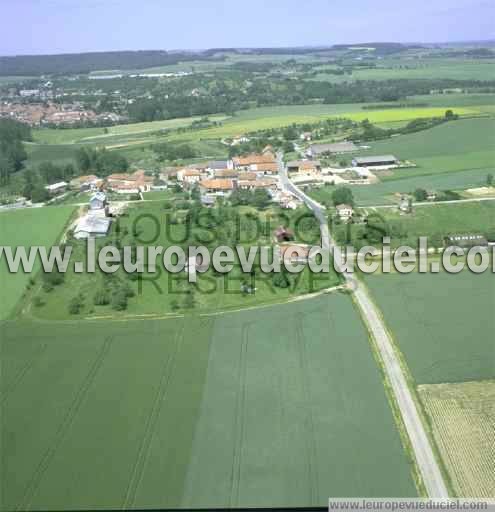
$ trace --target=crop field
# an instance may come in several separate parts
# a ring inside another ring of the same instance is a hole
[[[382,183],[366,186],[361,185],[351,187],[357,203],[364,206],[384,204],[394,202],[393,193],[411,193],[417,188],[423,188],[427,190],[459,190],[486,185],[486,175],[495,173],[495,149],[493,137],[495,122],[495,118],[479,118],[477,119],[464,119],[444,124],[431,129],[386,140],[369,143],[370,149],[357,153],[361,155],[393,154],[399,159],[412,161],[417,167],[394,170],[392,175],[382,177]],[[334,187],[323,187],[312,189],[311,194],[315,199],[325,202],[330,201]]]
[[[410,160],[419,167],[396,170],[389,180],[404,179],[415,176],[426,175],[434,175],[472,169],[495,168],[495,146],[494,142],[495,124],[495,118],[480,118],[478,119],[464,119],[448,123],[423,131],[411,134],[403,135],[386,140],[369,143],[370,149],[357,154],[367,155],[384,154],[393,154],[402,160]]]
[[[493,337],[495,330],[495,281],[491,274],[473,274],[467,270],[457,274],[450,274],[446,272],[421,274],[415,272],[404,274],[368,275],[365,279],[374,299],[383,312],[384,318],[404,356],[414,378],[418,384],[433,384],[477,380],[487,380],[495,378],[495,341]]]
[[[495,381],[483,381],[448,384],[420,385],[418,391],[430,422],[435,440],[439,448],[457,496],[476,498],[493,498],[495,494],[495,475],[494,466],[495,454],[493,440],[495,417]]]
[[[495,197],[493,201],[441,204],[443,203],[430,203],[423,206],[415,206],[411,214],[404,215],[395,208],[388,208],[364,209],[368,215],[377,215],[376,222],[384,227],[391,238],[391,247],[397,247],[403,245],[417,247],[419,236],[427,236],[429,246],[442,247],[446,236],[450,234],[460,233],[495,234]],[[369,241],[361,238],[366,229],[360,224],[350,225],[351,243],[356,247],[360,245],[368,245]],[[333,228],[337,239],[342,243],[346,241],[348,225],[337,225]],[[381,222],[377,219],[381,217]]]
[[[337,117],[344,117],[359,121],[367,119],[371,122],[379,122],[406,121],[419,118],[427,118],[445,115],[445,108],[437,107],[428,108],[392,109],[361,111],[347,111],[339,109],[337,113],[329,114],[324,111],[319,114],[283,114],[252,119],[232,118],[221,126],[171,135],[169,140],[190,140],[198,138],[216,138],[231,137],[259,130],[284,127],[296,123],[314,123],[326,118]],[[462,116],[477,114],[478,112],[466,107],[455,108],[455,112]]]
[[[203,317],[187,316],[183,319],[116,322],[9,322],[2,325],[2,467],[9,467],[2,477],[2,509],[67,509],[217,506],[324,506],[329,496],[414,496],[416,492],[407,455],[403,449],[367,337],[348,296],[339,294],[277,307],[219,316]]]
[[[18,246],[50,246],[56,242],[75,208],[71,206],[64,206],[56,207],[49,207],[0,212],[0,232],[2,236],[2,245],[14,248]],[[0,287],[2,291],[2,299],[0,303],[0,320],[6,318],[20,299],[27,286],[30,275],[19,272],[10,274],[3,255],[0,261]]]
[[[84,128],[62,129],[51,129],[47,128],[35,130],[33,134],[35,142],[51,144],[88,143],[104,144],[107,140],[111,141],[118,136],[141,135],[161,130],[178,128],[190,126],[192,122],[197,121],[202,118],[197,116],[195,117],[181,118],[159,121],[125,124],[107,127],[105,133],[105,128]],[[216,115],[208,116],[211,121],[224,121],[228,116]]]
[[[325,72],[324,66],[315,78],[320,81],[337,82],[360,80],[420,79],[445,79],[468,80],[495,80],[495,61],[487,59],[436,59],[407,60],[401,59],[395,61],[387,59],[380,65],[375,68],[359,69],[353,69],[352,75],[336,75]]]

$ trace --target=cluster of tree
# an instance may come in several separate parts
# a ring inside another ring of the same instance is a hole
[[[346,187],[339,187],[334,190],[332,194],[332,201],[335,206],[342,204],[354,205],[354,199],[353,194],[351,189]]]
[[[238,188],[232,192],[229,198],[230,201],[233,206],[244,206],[246,205],[253,206],[259,209],[263,209],[269,206],[272,201],[272,199],[270,195],[266,189],[260,188],[252,190]]]
[[[32,140],[30,127],[25,124],[10,119],[0,118],[0,184],[4,185],[8,183],[12,174],[20,170],[23,166],[23,162],[28,158],[22,142]]]
[[[169,65],[194,60],[219,60],[201,53],[193,54],[189,52],[179,52],[169,53],[163,50],[154,50],[152,51],[127,51],[97,52],[73,54],[43,55],[29,55],[6,57],[0,57],[0,76],[27,76],[51,74],[72,74],[87,73],[91,71],[114,69],[129,70]]]
[[[194,158],[197,154],[193,147],[187,144],[180,144],[178,145],[170,143],[165,142],[165,143],[156,144],[152,146],[153,151],[158,155],[158,161],[171,161]]]
[[[380,128],[373,124],[367,119],[363,120],[355,131],[347,137],[349,140],[360,141],[369,141],[383,139],[399,134],[409,134],[425,130],[444,123],[448,121],[458,119],[458,115],[449,109],[445,113],[444,117],[424,118],[415,119],[406,124],[405,126],[391,129]]]
[[[75,153],[75,157],[79,171],[82,173],[93,172],[99,176],[107,176],[113,173],[120,172],[125,172],[129,169],[129,164],[126,158],[117,152],[109,151],[104,148],[102,149],[97,149],[90,147],[80,147]]]
[[[448,88],[486,87],[488,85],[495,85],[494,81],[487,82],[472,80],[428,79],[415,80],[409,79],[392,79],[381,81],[360,80],[353,82],[346,82],[338,84],[329,84],[324,82],[312,86],[313,90],[320,88],[320,97],[324,98],[324,103],[333,104],[350,103],[373,102],[380,101],[385,102],[389,102],[402,100],[409,96],[416,95],[428,95],[433,90],[440,90]]]
[[[93,304],[96,306],[110,305],[115,311],[122,311],[128,308],[128,299],[135,295],[134,291],[128,282],[124,281],[116,274],[104,274],[104,277],[102,286],[96,290],[93,296]]]

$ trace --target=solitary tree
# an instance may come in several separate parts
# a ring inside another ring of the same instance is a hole
[[[332,194],[332,200],[334,205],[336,206],[340,204],[345,204],[354,205],[354,200],[353,195],[351,189],[346,187],[342,187],[335,190]]]

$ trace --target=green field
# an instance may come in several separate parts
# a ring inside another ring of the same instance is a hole
[[[379,177],[384,180],[377,184],[366,186],[352,186],[354,197],[359,205],[376,205],[394,202],[393,194],[398,193],[412,193],[417,187],[435,191],[448,190],[458,190],[486,185],[486,175],[495,173],[495,147],[494,142],[495,118],[479,118],[477,119],[464,119],[448,123],[420,132],[404,135],[381,141],[367,143],[371,148],[357,153],[363,156],[367,155],[394,154],[398,159],[411,161],[418,166],[395,170],[392,174]],[[322,187],[311,190],[311,195],[320,201],[329,203],[334,187]]]
[[[441,107],[423,108],[413,108],[358,111],[354,108],[345,112],[340,104],[337,108],[327,109],[322,108],[319,113],[299,113],[290,113],[290,107],[285,107],[286,113],[281,112],[277,115],[256,118],[237,116],[227,121],[221,126],[171,135],[169,140],[191,140],[199,138],[210,139],[232,137],[260,130],[283,127],[296,123],[315,123],[324,119],[334,117],[346,117],[358,122],[367,119],[373,123],[379,123],[397,121],[409,121],[413,119],[443,116],[446,109]],[[466,107],[455,108],[455,112],[462,116],[478,114],[478,112]],[[330,114],[331,110],[335,111]]]
[[[62,129],[48,129],[46,128],[35,130],[33,134],[35,142],[51,144],[88,143],[102,144],[114,140],[117,136],[142,135],[161,130],[170,129],[174,129],[189,126],[193,122],[201,119],[200,115],[195,117],[181,118],[159,121],[136,123],[117,125],[106,128],[84,128]],[[211,121],[224,121],[228,117],[220,115],[207,116]]]
[[[470,169],[482,169],[495,168],[495,118],[482,118],[478,119],[466,119],[444,124],[427,130],[407,135],[403,135],[386,140],[369,143],[370,149],[357,154],[367,155],[384,154],[393,154],[402,160],[409,160],[416,164],[418,168],[409,168],[394,171],[392,176],[382,178],[386,180],[407,179],[411,177],[425,175],[436,175]]]
[[[37,510],[212,506],[324,506],[329,496],[412,496],[416,494],[408,460],[400,441],[365,331],[347,295],[332,296],[232,315],[159,321],[30,323],[20,322],[2,324],[2,466],[10,468],[3,476],[3,511],[16,508]]]
[[[325,72],[326,65],[318,68],[319,72],[315,79],[320,81],[339,82],[359,80],[379,80],[406,79],[441,79],[464,80],[495,80],[495,61],[487,59],[455,59],[427,58],[418,60],[397,59],[386,59],[375,68],[359,69],[353,69],[352,75],[336,75]]]
[[[492,274],[474,274],[466,271],[456,275],[443,272],[436,274],[396,274],[367,276],[366,281],[376,302],[381,309],[386,322],[402,352],[417,384],[426,384],[491,379],[495,378],[495,322],[493,314],[495,310],[495,281]]]
[[[495,236],[495,199],[491,201],[442,204],[441,202],[414,207],[412,213],[407,215],[401,214],[397,208],[378,208],[374,209],[366,208],[365,213],[370,216],[370,221],[386,230],[391,239],[391,247],[397,247],[403,245],[417,247],[419,236],[428,236],[428,244],[432,247],[443,247],[445,237],[452,234],[467,233],[472,233]],[[365,239],[366,227],[362,224],[352,224],[350,228],[350,241],[353,246],[360,247],[369,244],[369,240]],[[341,224],[334,227],[333,231],[339,243],[347,243],[348,226]]]
[[[47,207],[0,212],[0,232],[2,236],[2,245],[13,247],[24,246],[28,248],[32,246],[50,246],[57,242],[63,228],[67,223],[74,209],[70,206]],[[10,274],[3,254],[0,263],[0,285],[2,292],[2,299],[0,303],[0,319],[6,318],[20,299],[27,286],[30,275],[19,272]]]

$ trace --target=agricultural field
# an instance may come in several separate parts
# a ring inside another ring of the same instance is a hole
[[[495,418],[495,381],[457,383],[426,385],[419,386],[418,391],[432,429],[434,438],[444,461],[456,495],[460,497],[483,498],[492,498],[495,494],[495,476],[494,465],[495,455],[493,441]]]
[[[396,193],[411,193],[418,188],[435,191],[448,190],[462,190],[486,185],[487,174],[495,174],[495,153],[493,135],[495,128],[495,118],[478,118],[476,119],[463,119],[448,123],[423,131],[411,134],[397,136],[387,140],[367,143],[371,148],[354,154],[360,156],[383,154],[394,154],[398,159],[411,161],[418,166],[395,170],[388,175],[380,175],[381,182],[373,185],[365,186],[359,185],[351,186],[357,204],[364,206],[377,205],[397,202]],[[329,204],[334,187],[320,187],[311,189],[310,194],[318,201]]]
[[[159,121],[136,123],[116,125],[105,128],[89,128],[55,129],[46,128],[35,130],[33,134],[34,141],[39,143],[54,144],[85,143],[92,143],[103,144],[108,140],[131,135],[143,135],[162,130],[175,129],[190,126],[194,121],[198,121],[202,118],[196,115],[195,117],[181,118]],[[207,116],[212,121],[220,122],[226,120],[228,116],[217,115]]]
[[[430,108],[392,109],[361,111],[346,111],[339,108],[332,114],[325,113],[325,108],[321,114],[303,114],[299,115],[291,114],[250,119],[239,116],[225,122],[222,126],[174,134],[169,137],[170,141],[193,140],[197,138],[212,139],[232,137],[260,130],[285,127],[295,123],[313,123],[332,117],[343,117],[358,121],[366,119],[373,123],[379,123],[397,121],[409,121],[413,119],[443,116],[446,108],[436,107]],[[466,107],[459,107],[454,110],[461,116],[467,116],[479,113]]]
[[[495,61],[487,59],[456,59],[424,58],[419,60],[393,59],[386,59],[375,68],[353,69],[351,75],[336,75],[325,72],[325,67],[320,68],[320,72],[316,75],[315,79],[321,81],[338,82],[360,80],[378,80],[405,79],[440,79],[473,80],[495,80]]]
[[[360,213],[370,215],[374,225],[381,226],[391,238],[391,247],[397,247],[403,245],[417,247],[419,236],[427,236],[429,247],[443,247],[445,236],[458,233],[474,233],[495,236],[495,197],[493,201],[444,204],[440,203],[432,203],[414,207],[412,213],[407,215],[402,214],[395,208],[364,208]],[[350,225],[350,242],[355,247],[369,244],[369,240],[363,238],[367,228],[361,224]],[[349,226],[341,224],[335,226],[333,230],[338,241],[342,243],[346,242]]]
[[[366,333],[347,295],[338,294],[254,311],[207,317],[187,316],[181,319],[116,322],[9,322],[2,324],[2,467],[9,467],[3,478],[2,509],[64,509],[220,506],[324,506],[329,496],[416,496],[410,462],[401,443]]]
[[[443,124],[427,130],[411,134],[403,135],[386,140],[369,143],[370,149],[356,154],[364,156],[379,154],[395,154],[399,159],[412,161],[418,167],[395,170],[391,176],[381,178],[385,180],[396,180],[425,175],[437,175],[441,173],[449,173],[466,170],[495,169],[495,147],[494,143],[495,123],[495,118],[481,118],[479,119],[465,119]]]
[[[74,211],[74,206],[54,206],[50,207],[17,210],[0,212],[0,231],[2,235],[2,245],[14,248],[20,246],[30,247],[35,246],[44,246],[49,247],[57,242]],[[10,274],[3,255],[0,261],[0,287],[2,291],[2,299],[0,303],[0,320],[7,318],[24,293],[29,282],[30,275],[22,272]]]
[[[415,271],[409,274],[387,274],[366,276],[365,281],[375,301],[382,311],[385,320],[417,384],[436,384],[477,380],[495,379],[495,341],[493,337],[495,330],[495,281],[490,274],[474,274],[468,271],[453,275],[446,272],[421,274]]]

